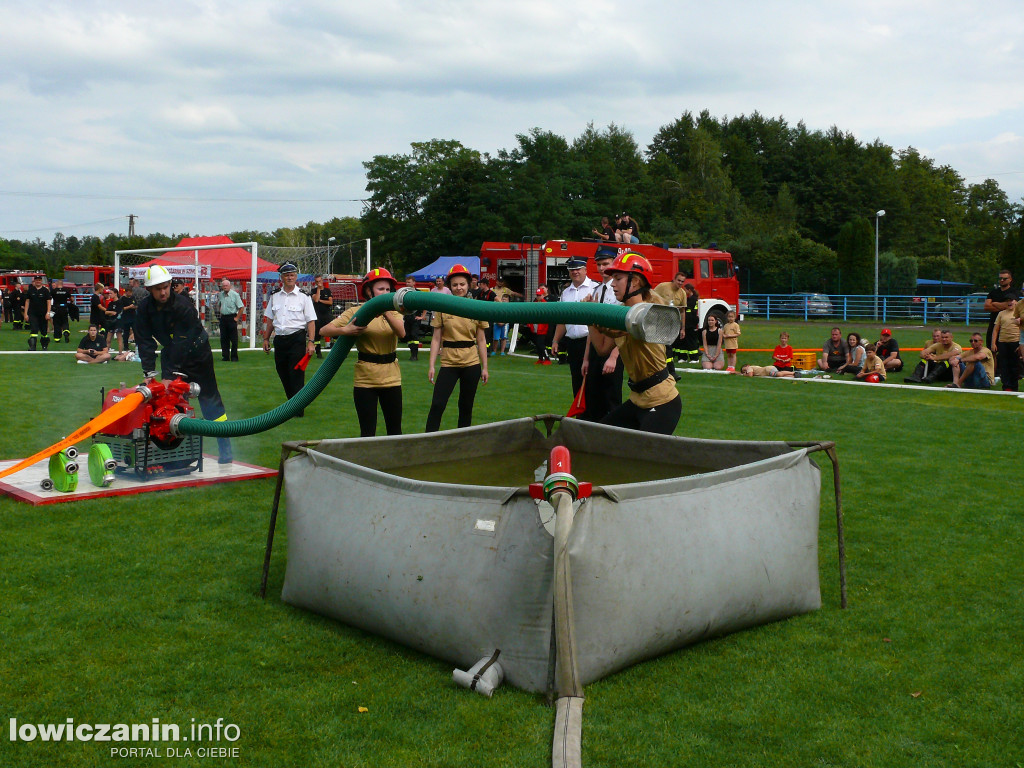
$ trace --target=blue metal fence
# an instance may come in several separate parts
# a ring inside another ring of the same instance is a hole
[[[884,323],[905,321],[926,324],[931,323],[975,325],[988,322],[989,313],[983,310],[984,294],[975,294],[965,297],[876,296],[868,295],[783,294],[748,294],[741,297],[740,311],[747,317],[770,319],[796,318],[806,320],[820,319],[825,320],[877,320]]]

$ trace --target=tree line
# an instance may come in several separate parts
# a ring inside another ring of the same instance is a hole
[[[878,140],[865,144],[836,127],[820,132],[758,114],[717,118],[704,111],[697,115],[687,112],[659,130],[647,147],[640,148],[631,133],[613,124],[601,130],[590,125],[572,141],[539,127],[515,137],[516,145],[490,156],[451,140],[435,139],[412,143],[408,154],[378,155],[365,162],[368,198],[362,215],[267,232],[228,233],[237,241],[250,240],[273,245],[317,245],[334,235],[340,243],[370,237],[375,260],[402,274],[444,255],[475,255],[484,240],[517,241],[527,237],[580,239],[589,236],[601,217],[628,211],[640,224],[642,241],[689,246],[714,244],[734,254],[744,292],[786,292],[806,290],[851,294],[873,292],[876,226],[878,235],[880,292],[913,295],[918,277],[987,285],[1001,266],[1024,278],[1024,207],[1010,200],[993,179],[970,185],[952,167],[937,164],[912,147],[898,150]],[[111,234],[104,239],[55,236],[54,243],[0,241],[0,268],[14,264],[109,263],[116,248],[160,247],[184,235],[127,238]]]

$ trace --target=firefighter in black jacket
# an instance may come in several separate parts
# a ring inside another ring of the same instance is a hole
[[[62,339],[66,343],[70,343],[69,320],[70,310],[73,300],[71,291],[63,286],[63,280],[58,278],[54,282],[54,286],[52,290],[53,332],[55,342],[59,343]]]
[[[42,276],[37,275],[33,279],[26,296],[23,320],[29,326],[30,334],[28,341],[29,349],[35,351],[37,347],[37,342],[41,337],[42,349],[46,351],[50,342],[50,337],[48,332],[49,320],[53,314],[51,310],[52,298],[49,289],[44,285]]]
[[[192,303],[185,294],[176,294],[171,287],[171,276],[163,266],[155,265],[147,269],[144,285],[151,295],[141,301],[136,311],[135,334],[138,351],[145,377],[151,379],[156,377],[155,361],[157,344],[161,345],[161,378],[168,379],[179,373],[201,388],[198,400],[204,419],[212,421],[226,421],[226,411],[217,386],[212,353],[207,334]],[[230,439],[218,438],[219,462],[223,464],[231,463],[233,457]]]

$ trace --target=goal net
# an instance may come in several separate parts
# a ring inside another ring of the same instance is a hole
[[[180,290],[186,291],[195,304],[198,314],[211,338],[220,336],[219,285],[223,278],[229,279],[242,298],[244,305],[241,313],[237,318],[240,346],[255,349],[265,301],[264,285],[277,283],[277,264],[263,259],[262,248],[255,243],[229,243],[225,243],[115,251],[114,289],[129,289],[130,280],[134,279],[143,285],[147,268],[155,263],[164,266],[176,281]]]

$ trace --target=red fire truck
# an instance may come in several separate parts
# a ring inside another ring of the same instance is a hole
[[[685,273],[700,295],[699,312],[701,326],[708,314],[716,314],[722,323],[728,311],[738,311],[739,284],[731,254],[714,248],[667,248],[660,245],[615,243],[611,244],[582,241],[552,240],[541,242],[536,240],[517,243],[499,242],[484,242],[480,254],[481,274],[493,280],[498,277],[505,279],[509,287],[531,300],[540,284],[545,284],[555,296],[570,279],[564,264],[572,256],[585,257],[588,262],[588,276],[595,280],[601,280],[593,259],[598,247],[615,250],[617,254],[635,252],[648,259],[655,271],[657,283],[671,281],[677,272]]]
[[[64,267],[64,283],[70,283],[83,289],[83,292],[91,293],[95,284],[99,282],[108,287],[113,286],[113,266],[107,265],[73,265]]]
[[[41,271],[34,271],[12,270],[0,272],[0,291],[5,291],[10,287],[16,285],[20,285],[23,289],[28,287],[37,275],[46,279],[45,273]]]

